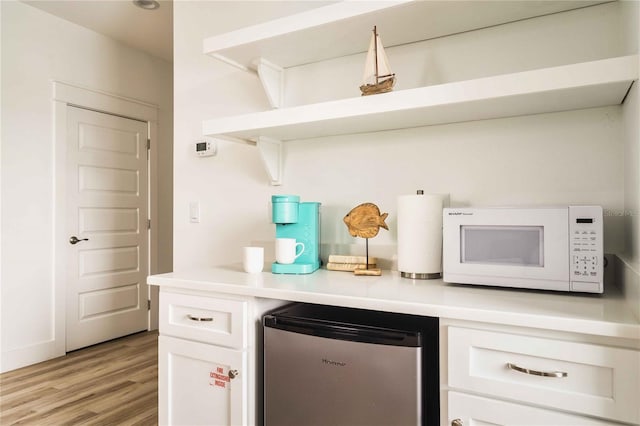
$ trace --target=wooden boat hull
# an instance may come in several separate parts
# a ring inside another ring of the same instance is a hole
[[[389,92],[392,90],[395,83],[395,76],[394,76],[386,80],[384,80],[379,83],[375,84],[371,84],[361,85],[360,89],[362,93],[362,96],[364,96],[382,93]]]

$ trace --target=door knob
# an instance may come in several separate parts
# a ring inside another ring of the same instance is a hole
[[[79,239],[75,236],[71,236],[69,240],[70,243],[75,245],[76,244],[81,241],[88,241],[88,238]]]

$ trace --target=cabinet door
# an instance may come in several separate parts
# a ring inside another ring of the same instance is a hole
[[[234,350],[165,336],[159,336],[159,423],[163,425],[217,425],[247,425],[247,359],[245,351]]]
[[[620,424],[595,419],[512,403],[455,392],[448,392],[448,399],[449,411],[447,424],[459,426],[485,425],[534,426],[544,425],[565,426],[615,426]]]

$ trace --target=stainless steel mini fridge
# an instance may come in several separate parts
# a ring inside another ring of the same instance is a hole
[[[373,311],[304,304],[293,304],[264,315],[264,412],[265,426],[314,426],[435,425],[439,424],[437,318],[427,318]]]

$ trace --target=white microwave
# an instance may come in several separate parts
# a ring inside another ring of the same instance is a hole
[[[564,207],[506,208],[443,208],[443,282],[577,292],[602,293],[604,289],[603,278],[603,212],[601,206],[570,206]]]

